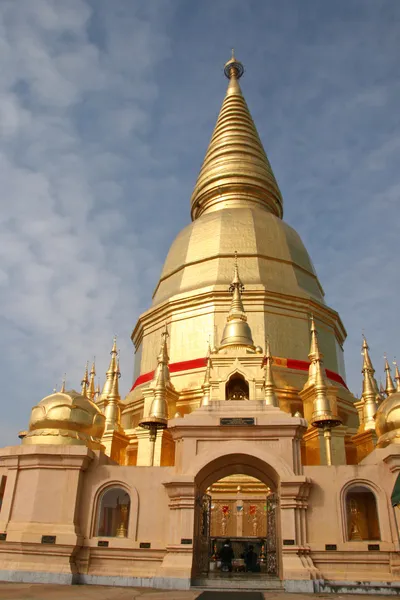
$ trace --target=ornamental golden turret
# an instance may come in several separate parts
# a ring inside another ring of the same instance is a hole
[[[85,397],[88,397],[88,386],[89,382],[88,373],[88,361],[86,364],[84,376],[81,382],[81,387],[82,385],[81,391],[81,395]]]
[[[380,396],[374,376],[374,369],[369,354],[369,348],[365,337],[363,335],[363,365],[362,369],[363,379],[362,393],[363,409],[363,415],[364,421],[363,426],[364,430],[368,431],[370,430],[375,431],[375,419],[374,419],[377,408],[377,400]]]
[[[170,381],[169,360],[167,345],[168,331],[166,323],[162,336],[160,351],[157,358],[157,365],[150,387],[154,388],[154,398],[152,402],[148,416],[143,418],[139,423],[139,426],[150,429],[152,437],[156,431],[167,427],[168,417],[168,406],[166,397],[167,393],[167,385]]]
[[[114,375],[116,368],[117,347],[116,336],[114,336],[113,344],[111,352],[110,351],[111,357],[109,367],[106,373],[106,378],[100,398],[97,400],[106,401],[111,391]]]
[[[88,391],[89,397],[93,402],[94,400],[96,395],[95,384],[95,378],[96,374],[95,367],[95,360],[94,358],[92,365],[90,373],[89,389]]]
[[[227,318],[227,322],[224,328],[220,348],[231,346],[245,346],[254,349],[254,344],[250,328],[247,322],[247,317],[245,313],[242,298],[242,294],[244,287],[240,278],[238,267],[237,254],[235,251],[234,275],[229,290],[233,295],[230,310]]]
[[[265,404],[271,406],[278,407],[279,405],[278,399],[276,393],[276,387],[273,375],[273,359],[270,348],[270,343],[268,338],[266,341],[265,372]]]
[[[363,356],[363,364],[362,373],[366,370],[370,373],[371,383],[377,399],[381,400],[381,395],[379,390],[378,385],[374,376],[375,372],[369,353],[369,347],[366,339],[364,335],[363,336],[362,352]]]
[[[311,337],[310,342],[310,348],[309,352],[308,357],[310,361],[308,382],[306,383],[309,385],[315,383],[316,367],[316,361],[323,361],[324,356],[320,350],[318,340],[318,334],[315,323],[313,315],[311,315],[310,320],[310,333]]]
[[[394,384],[392,379],[390,366],[386,356],[385,357],[385,368],[384,368],[386,376],[386,382],[385,391],[387,396],[389,396],[396,391],[396,388]]]
[[[106,419],[106,425],[105,432],[112,430],[117,431],[121,431],[121,400],[119,390],[119,382],[120,374],[119,361],[117,358],[110,391],[104,412]]]
[[[400,392],[400,372],[396,361],[394,361],[395,369],[396,392]]]
[[[281,218],[283,213],[283,200],[278,186],[240,87],[239,80],[244,72],[244,67],[232,54],[232,58],[225,65],[224,72],[229,81],[228,87],[210,143],[191,198],[193,221],[203,213],[226,208],[252,204],[254,207],[261,206]]]

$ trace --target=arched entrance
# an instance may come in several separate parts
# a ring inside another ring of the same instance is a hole
[[[278,538],[279,523],[278,494],[279,477],[276,471],[257,457],[239,453],[222,456],[212,461],[201,469],[195,478],[196,492],[194,530],[193,578],[207,578],[227,577],[224,568],[228,568],[221,559],[228,544],[232,549],[234,557],[229,566],[229,578],[279,577]]]

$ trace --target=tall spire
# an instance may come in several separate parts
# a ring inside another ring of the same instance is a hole
[[[193,220],[199,217],[202,213],[232,206],[261,206],[281,218],[283,202],[279,188],[239,85],[239,80],[245,71],[243,66],[233,55],[225,65],[224,72],[229,81],[228,87],[206,155],[191,198]]]
[[[394,384],[392,379],[390,366],[386,356],[385,357],[385,364],[386,382],[385,391],[387,396],[389,396],[396,391],[396,388]]]
[[[367,370],[370,375],[371,384],[377,398],[381,398],[379,390],[378,385],[374,376],[375,372],[369,353],[369,347],[366,339],[363,333],[362,353],[363,357],[363,362],[362,371],[363,375]],[[363,383],[363,392],[364,390],[364,383],[366,379],[364,376]]]
[[[120,378],[119,360],[116,360],[115,368],[111,382],[111,387],[104,413],[106,418],[106,431],[114,430],[119,431],[121,430],[121,409],[120,405],[121,401],[119,390],[119,376]]]
[[[267,337],[266,344],[265,371],[265,404],[271,406],[278,407],[279,405],[276,393],[276,386],[274,381],[272,365],[273,365],[273,358],[271,353],[269,340]]]
[[[89,388],[88,392],[90,400],[94,401],[96,393],[95,384],[95,378],[96,374],[95,367],[95,358],[92,363],[90,374]]]
[[[319,348],[318,337],[318,332],[315,323],[313,315],[311,315],[310,320],[310,332],[311,336],[310,345],[310,350],[308,356],[310,361],[308,383],[309,385],[315,383],[316,373],[316,361],[323,362],[323,355]]]
[[[162,333],[160,351],[157,358],[157,366],[154,373],[152,381],[150,385],[154,390],[154,398],[151,404],[149,415],[141,419],[139,426],[149,429],[154,432],[158,429],[162,429],[167,427],[168,417],[167,386],[170,381],[169,363],[169,359],[167,347],[167,340],[169,336],[167,326],[165,323],[165,328]]]
[[[363,369],[363,390],[362,397],[363,403],[364,425],[364,430],[375,430],[375,421],[374,417],[377,410],[377,396],[375,388],[372,374],[370,370],[366,368],[367,369]]]
[[[83,380],[82,378],[81,384],[82,388],[81,389],[81,395],[87,397],[88,397],[88,390],[87,390],[89,382],[88,373],[88,362],[86,362],[86,365]]]
[[[229,290],[233,295],[230,309],[224,329],[220,347],[231,346],[245,346],[254,348],[254,344],[250,328],[247,322],[247,317],[244,310],[242,299],[242,294],[244,287],[241,281],[238,268],[237,254],[235,251],[234,275]]]
[[[396,361],[394,361],[395,369],[396,392],[400,392],[400,374],[398,366]]]
[[[111,358],[110,362],[109,367],[106,373],[106,378],[100,398],[100,400],[105,401],[108,397],[111,390],[114,373],[116,368],[117,346],[117,340],[116,336],[114,336],[112,349],[110,353],[111,354]]]

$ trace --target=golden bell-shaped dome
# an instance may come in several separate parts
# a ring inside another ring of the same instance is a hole
[[[400,392],[396,392],[392,394],[382,402],[377,411],[375,417],[375,427],[378,438],[377,447],[384,447],[392,443],[400,444]]]
[[[105,417],[98,407],[88,398],[72,390],[64,392],[56,392],[46,397],[32,408],[29,426],[29,431],[23,439],[22,443],[26,445],[41,444],[72,445],[84,445],[93,449],[102,449],[100,440],[104,432],[105,426]]]

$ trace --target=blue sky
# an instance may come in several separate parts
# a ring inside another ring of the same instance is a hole
[[[129,336],[140,312],[148,307],[169,245],[179,230],[189,222],[189,200],[227,85],[222,71],[232,46],[247,69],[241,85],[285,199],[285,220],[299,232],[313,260],[329,304],[339,312],[348,332],[345,353],[348,383],[354,393],[361,391],[361,333],[364,328],[377,372],[382,370],[384,352],[400,356],[398,249],[399,230],[400,158],[400,2],[379,0],[291,0],[279,1],[90,0],[2,0],[0,7],[0,183],[2,190],[0,220],[0,339],[3,416],[0,426],[1,445],[15,442],[17,431],[27,426],[31,407],[57,385],[66,370],[69,386],[78,387],[86,360],[96,355],[99,374],[103,377],[114,332],[119,335],[122,371],[121,388],[124,394],[131,385],[133,354]]]

